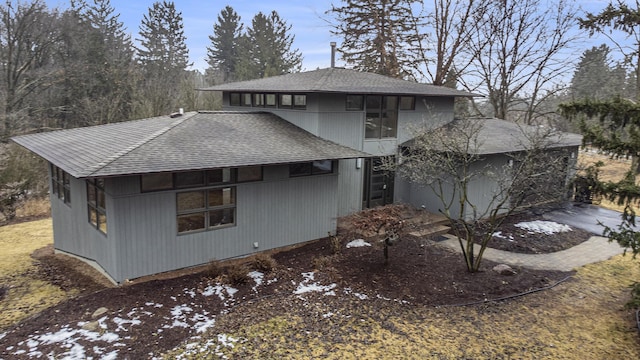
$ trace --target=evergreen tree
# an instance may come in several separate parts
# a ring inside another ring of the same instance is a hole
[[[218,16],[218,21],[213,27],[213,35],[208,36],[211,42],[211,46],[207,47],[208,53],[208,63],[209,67],[207,70],[208,79],[214,77],[214,73],[220,74],[224,83],[230,80],[235,76],[238,60],[238,44],[239,40],[242,35],[243,25],[240,21],[240,16],[235,12],[231,6],[226,6]]]
[[[142,68],[142,75],[144,79],[143,86],[145,97],[142,101],[137,115],[143,117],[165,114],[175,109],[181,83],[186,77],[186,68],[192,65],[189,61],[184,32],[182,14],[176,10],[174,3],[170,1],[155,2],[142,19],[139,32],[140,36],[139,40],[141,45],[137,50],[137,59]]]
[[[291,50],[295,36],[290,34],[291,26],[286,24],[274,10],[268,16],[260,12],[253,17],[251,26],[247,29],[246,34],[238,39],[238,64],[236,68],[237,78],[241,80],[270,77],[297,71],[301,69],[302,56],[298,49]]]
[[[414,0],[343,0],[341,6],[333,6],[328,12],[334,14],[337,21],[331,33],[343,37],[342,45],[340,49],[344,61],[356,69],[396,77],[406,77],[413,63],[410,51],[415,41],[415,28],[413,22],[414,18],[411,7],[420,1]]]
[[[612,98],[616,96],[629,97],[626,68],[621,64],[616,64],[612,67],[610,57],[611,50],[607,45],[603,44],[602,45],[586,50],[581,57],[571,81],[571,96],[575,99],[581,99],[586,98],[602,100]]]

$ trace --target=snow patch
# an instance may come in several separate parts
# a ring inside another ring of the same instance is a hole
[[[298,295],[309,292],[324,292],[324,295],[335,296],[335,292],[332,290],[338,286],[335,283],[327,285],[321,285],[316,282],[311,283],[315,280],[315,272],[308,272],[306,273],[302,273],[304,280],[298,284],[294,294]]]
[[[356,239],[346,244],[346,248],[360,247],[371,246],[371,244],[362,239]]]
[[[552,221],[548,221],[536,220],[537,221],[523,222],[513,225],[519,228],[529,231],[531,233],[542,233],[547,235],[551,235],[556,233],[572,231],[572,228],[569,226],[564,224],[560,224]]]

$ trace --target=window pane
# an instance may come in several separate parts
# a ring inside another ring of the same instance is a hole
[[[312,164],[310,163],[297,163],[293,164],[290,164],[289,169],[290,175],[291,177],[298,176],[310,175],[311,173]]]
[[[176,187],[180,188],[204,186],[204,171],[195,171],[193,172],[188,172],[176,173]]]
[[[276,94],[266,94],[265,97],[265,102],[266,106],[270,107],[274,107],[277,105],[276,102]]]
[[[397,135],[397,111],[387,111],[382,119],[382,132],[381,136],[384,138],[395,138]]]
[[[280,97],[280,106],[283,107],[291,107],[292,105],[292,95],[288,94],[281,94]]]
[[[238,93],[230,93],[230,105],[233,106],[240,106],[240,94]]]
[[[207,171],[208,184],[220,184],[233,182],[233,176],[232,178],[233,171],[229,168],[225,168],[223,169],[219,169],[211,170]]]
[[[333,171],[333,161],[331,160],[323,160],[321,161],[314,161],[312,164],[312,174],[321,174],[332,173]]]
[[[252,97],[250,93],[244,93],[242,94],[241,105],[244,106],[251,106],[252,104]]]
[[[141,191],[143,192],[152,191],[167,190],[173,188],[173,177],[172,173],[158,173],[154,174],[149,174],[141,175]]]
[[[365,128],[365,138],[381,138],[380,122],[379,113],[371,113],[367,113]]]
[[[380,96],[372,95],[368,95],[366,98],[366,107],[368,111],[374,110],[380,110],[382,101],[382,97]]]
[[[91,182],[87,182],[87,202],[95,206],[96,204],[96,188]]]
[[[306,95],[294,95],[294,104],[293,104],[295,108],[303,109],[306,108]]]
[[[253,106],[262,107],[264,106],[264,94],[260,93],[255,93],[254,96]]]
[[[177,209],[179,213],[186,210],[201,209],[205,208],[205,195],[204,191],[193,191],[191,192],[183,192],[177,194]]]
[[[385,96],[384,101],[384,106],[383,108],[387,110],[396,110],[398,105],[398,97],[396,96]]]
[[[411,96],[404,96],[400,97],[399,109],[402,110],[414,110],[415,108],[415,97]]]
[[[213,207],[220,206],[230,205],[235,203],[235,195],[233,189],[235,188],[223,188],[217,189],[209,190],[209,196],[208,203],[209,207]]]
[[[214,227],[226,225],[231,224],[235,224],[235,208],[230,208],[228,209],[213,210],[209,212],[209,226]]]
[[[202,213],[197,213],[185,215],[178,215],[177,220],[178,233],[186,232],[191,231],[197,230],[201,230],[205,228],[205,212],[200,212]]]
[[[96,189],[96,202],[97,200],[96,206],[99,208],[104,209],[106,208],[105,195],[104,191],[100,190],[101,189]]]
[[[250,166],[246,167],[238,168],[237,173],[238,182],[258,181],[262,180],[262,166]]]
[[[362,95],[347,95],[346,102],[346,110],[356,111],[361,110],[363,110],[363,102],[364,100]]]
[[[89,222],[95,226],[97,226],[97,212],[94,207],[88,206],[88,210]]]
[[[107,219],[105,214],[100,212],[98,212],[98,229],[104,233],[105,235],[107,232]]]
[[[96,186],[100,188],[100,189],[104,189],[105,187],[105,182],[103,178],[99,178],[95,180],[95,182]]]

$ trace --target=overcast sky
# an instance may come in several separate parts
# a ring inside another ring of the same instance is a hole
[[[311,70],[330,66],[330,41],[340,42],[340,38],[332,37],[325,13],[330,7],[332,2],[339,4],[341,0],[258,0],[210,1],[198,0],[180,0],[175,2],[177,10],[182,13],[186,38],[191,61],[194,63],[193,68],[203,71],[207,67],[206,60],[207,52],[206,47],[210,45],[209,35],[213,33],[213,26],[221,10],[229,3],[240,16],[242,24],[250,25],[252,17],[259,12],[267,14],[275,10],[286,23],[292,26],[291,32],[295,37],[293,48],[299,49],[303,56],[303,70]],[[111,0],[112,5],[134,40],[138,37],[140,21],[154,2],[153,0]],[[576,0],[577,4],[590,11],[597,12],[606,6],[609,0]],[[57,6],[61,9],[68,8],[69,0],[45,0],[51,6]],[[606,42],[606,39],[590,39],[584,48]],[[338,58],[336,66],[343,66]],[[431,1],[425,0],[425,3],[430,5]]]

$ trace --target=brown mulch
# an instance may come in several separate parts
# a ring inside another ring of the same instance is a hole
[[[346,244],[355,238],[344,236],[337,252],[328,237],[303,246],[272,254],[277,263],[275,270],[265,275],[265,282],[255,290],[253,280],[243,285],[232,285],[238,292],[230,299],[223,301],[215,296],[201,296],[208,287],[218,284],[223,278],[212,279],[203,272],[184,275],[173,278],[159,278],[114,288],[96,277],[92,270],[85,264],[67,256],[51,254],[51,249],[46,249],[33,256],[39,260],[41,277],[65,289],[81,289],[82,295],[50,308],[10,329],[0,329],[0,358],[31,358],[27,349],[19,355],[16,350],[26,348],[25,339],[36,334],[46,334],[94,320],[91,316],[96,309],[106,307],[111,318],[124,317],[130,313],[153,313],[153,317],[140,315],[141,323],[126,327],[126,337],[120,339],[117,347],[107,342],[96,343],[79,340],[86,352],[85,356],[99,358],[112,351],[117,351],[118,358],[150,358],[172,349],[198,334],[193,326],[164,328],[177,304],[185,303],[196,312],[200,311],[216,315],[216,324],[241,324],[248,317],[243,311],[231,311],[251,303],[258,304],[265,299],[277,299],[281,309],[299,305],[301,296],[293,295],[297,285],[302,283],[302,273],[316,271],[315,281],[322,284],[335,284],[335,296],[324,296],[323,301],[350,304],[359,301],[391,301],[412,306],[461,305],[514,296],[552,285],[572,274],[571,272],[541,271],[518,268],[515,276],[501,276],[490,270],[495,264],[486,260],[478,273],[467,272],[460,254],[439,246],[436,241],[405,237],[389,249],[389,263],[384,262],[382,246],[374,241],[370,247],[345,248]],[[578,238],[578,232],[536,239],[536,250],[559,248],[558,242],[566,245],[568,236]],[[60,347],[59,343],[52,342],[37,347],[44,354],[60,354],[69,350]],[[272,307],[251,306],[251,318],[256,319],[278,310]],[[354,298],[353,293],[365,294],[368,300]],[[100,349],[101,353],[92,353],[92,349]],[[546,246],[540,246],[539,242],[547,242]]]

